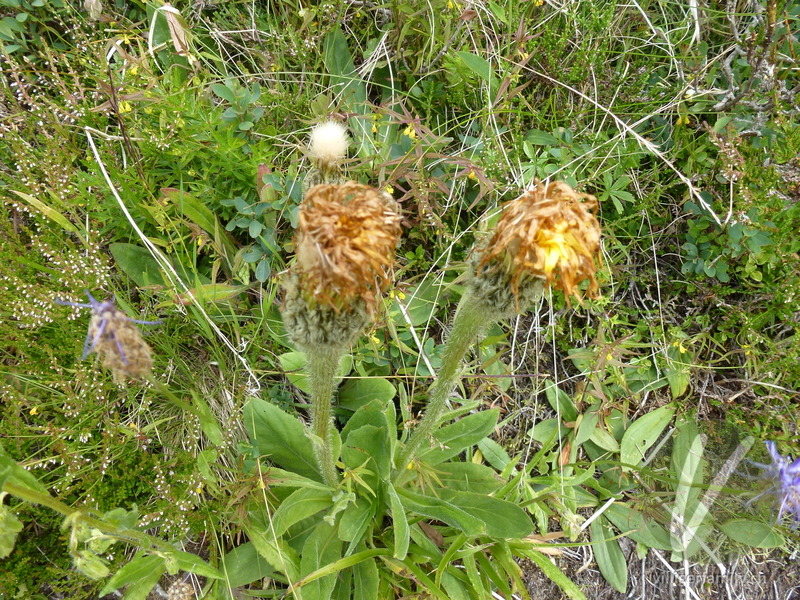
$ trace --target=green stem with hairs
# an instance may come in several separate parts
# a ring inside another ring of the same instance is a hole
[[[325,483],[331,486],[338,486],[339,478],[335,465],[336,457],[334,453],[334,429],[332,407],[332,398],[340,359],[344,352],[338,347],[322,345],[307,349],[308,364],[307,368],[310,382],[311,394],[311,430],[313,435],[312,440],[315,452]]]
[[[40,492],[29,487],[7,480],[2,486],[2,491],[23,501],[44,506],[65,516],[71,522],[79,521],[90,527],[98,530],[109,536],[135,545],[148,550],[158,550],[164,552],[175,552],[177,549],[169,543],[148,534],[129,528],[120,526],[91,516],[78,509],[71,507],[46,493]]]
[[[428,443],[434,430],[439,423],[447,406],[447,399],[457,383],[461,362],[471,345],[489,326],[505,315],[493,313],[482,301],[474,297],[471,291],[467,291],[462,297],[457,309],[452,328],[444,348],[441,366],[429,393],[428,404],[422,419],[411,436],[400,456],[398,477],[401,477],[423,443]]]

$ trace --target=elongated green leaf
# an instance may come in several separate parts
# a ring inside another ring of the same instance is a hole
[[[26,488],[49,496],[49,492],[38,480],[35,476],[19,465],[5,453],[0,445],[0,491],[3,491],[6,482],[21,486]]]
[[[140,552],[135,555],[133,559],[125,565],[108,580],[98,595],[103,596],[132,583],[132,585],[126,592],[125,598],[132,598],[136,600],[144,600],[166,570],[163,558],[153,555],[148,555]]]
[[[576,407],[567,394],[563,391],[550,379],[545,382],[545,391],[546,397],[551,406],[557,413],[562,421],[571,422],[577,419],[578,412]]]
[[[568,597],[573,600],[588,600],[577,585],[568,578],[557,566],[552,563],[548,557],[533,549],[526,549],[519,551],[534,562],[550,580],[557,584]]]
[[[284,574],[289,581],[297,581],[300,576],[300,560],[295,550],[282,539],[275,541],[268,521],[263,514],[263,511],[250,511],[249,518],[243,525],[245,531],[259,554],[277,571]]]
[[[389,497],[393,523],[395,547],[393,557],[401,560],[405,559],[408,549],[410,541],[410,532],[405,510],[405,506],[394,487],[390,483],[386,489]]]
[[[9,190],[25,201],[35,209],[67,231],[80,235],[77,227],[70,222],[63,214],[34,197],[26,193],[15,190]]]
[[[374,558],[369,558],[357,564],[352,568],[353,576],[353,600],[374,600],[378,598],[379,574],[376,562]]]
[[[473,463],[446,462],[436,466],[437,478],[444,487],[457,491],[465,491],[488,494],[494,492],[504,483],[493,468]]]
[[[625,593],[627,589],[628,573],[628,566],[622,551],[617,540],[613,539],[614,533],[605,518],[601,516],[593,521],[590,526],[592,546],[597,564],[603,576],[614,589],[621,593]]]
[[[494,93],[498,87],[498,82],[490,63],[483,57],[464,51],[460,51],[456,54],[464,63],[467,67],[486,83],[489,88],[490,97],[493,97]]]
[[[663,406],[642,416],[629,426],[623,436],[620,446],[620,460],[625,465],[640,465],[648,450],[658,439],[671,420],[674,414],[674,409],[668,406]]]
[[[345,509],[339,522],[339,527],[338,534],[340,539],[347,542],[358,541],[365,531],[375,512],[375,507],[372,502],[365,497],[359,497],[355,502],[348,505]]]
[[[501,471],[511,462],[511,458],[503,447],[495,441],[490,438],[485,438],[478,442],[478,447],[486,460],[490,464],[499,471]]]
[[[381,479],[388,479],[391,469],[391,458],[389,454],[389,443],[387,439],[388,433],[385,428],[380,428],[370,425],[365,425],[349,433],[346,443],[342,446],[341,455],[342,460],[349,469],[356,469],[366,463],[369,469],[374,470]]]
[[[224,577],[218,570],[207,563],[197,555],[191,553],[178,550],[162,553],[168,571],[172,574],[178,571],[183,571],[209,578],[220,579]]]
[[[449,503],[479,520],[483,522],[483,532],[489,536],[501,538],[521,538],[530,534],[533,529],[533,525],[528,515],[524,510],[514,503],[482,494],[442,489],[440,493],[441,499]]]
[[[484,533],[484,525],[479,519],[441,499],[401,489],[400,494],[403,506],[410,512],[442,521],[458,529],[471,536],[476,536]]]
[[[273,516],[271,533],[278,537],[282,536],[292,525],[329,507],[333,504],[331,493],[307,488],[302,488],[295,491],[281,503]]]
[[[614,502],[603,514],[621,533],[640,543],[652,548],[664,550],[673,550],[673,545],[669,533],[652,518],[648,518],[642,513],[622,503]]]
[[[437,465],[459,454],[467,448],[476,444],[487,436],[495,428],[500,412],[496,409],[471,414],[452,424],[442,428],[434,434],[436,445],[429,449],[420,451],[420,456],[427,463],[431,465]]]
[[[267,578],[273,577],[275,573],[266,560],[260,556],[252,542],[248,542],[233,549],[223,557],[221,568],[225,575],[225,584],[231,587],[238,587]]]
[[[310,440],[306,437],[304,428],[300,421],[284,412],[279,408],[261,399],[253,399],[244,407],[243,416],[244,423],[252,441],[259,453],[281,467],[317,481],[322,480]]]
[[[307,539],[303,547],[300,564],[301,570],[301,577],[307,576],[321,568],[331,564],[341,558],[342,543],[336,535],[336,528],[323,520],[319,522]],[[335,572],[308,582],[302,586],[302,600],[329,600],[335,584],[336,579]]]
[[[772,527],[763,523],[747,519],[732,519],[720,525],[722,532],[735,541],[752,547],[761,548],[773,548],[782,547],[786,542],[782,535]]]

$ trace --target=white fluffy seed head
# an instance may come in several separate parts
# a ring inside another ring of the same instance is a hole
[[[311,130],[309,145],[309,154],[312,159],[317,162],[319,167],[324,169],[339,164],[346,156],[350,141],[346,128],[338,122],[329,121],[317,125]]]

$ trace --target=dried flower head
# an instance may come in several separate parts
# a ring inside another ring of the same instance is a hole
[[[132,319],[120,311],[112,301],[99,302],[86,290],[89,303],[79,303],[59,300],[55,303],[76,307],[91,308],[93,314],[84,344],[82,359],[91,352],[95,352],[101,357],[103,367],[111,369],[115,383],[124,383],[127,378],[139,379],[149,375],[153,364],[150,347],[143,339],[141,333],[135,324],[157,324],[161,321],[144,321]]]
[[[569,302],[570,295],[582,300],[577,284],[589,278],[588,296],[597,295],[598,287],[595,277],[595,258],[599,259],[600,241],[600,226],[595,214],[598,207],[596,198],[592,195],[577,193],[565,182],[537,183],[536,187],[507,204],[492,237],[482,252],[476,271],[478,277],[485,271],[500,271],[507,274],[512,293],[518,297],[521,285],[531,277],[544,279],[547,284],[563,290]]]
[[[337,185],[327,184],[318,185],[308,191],[299,210],[299,227],[296,241],[297,271],[300,289],[310,306],[320,302],[340,311],[357,299],[362,299],[370,313],[374,312],[380,295],[390,284],[395,249],[400,235],[400,219],[397,206],[391,196],[372,187],[352,182]]]
[[[754,500],[766,494],[773,494],[778,499],[778,518],[779,522],[786,514],[791,515],[791,525],[796,528],[800,525],[800,458],[793,461],[791,457],[779,455],[774,442],[768,441],[766,446],[772,460],[772,464],[752,463],[765,470],[763,476],[771,480],[771,487],[757,496]]]
[[[337,166],[346,157],[350,141],[346,128],[338,122],[329,121],[316,125],[311,131],[308,150],[310,158],[316,162],[318,167],[322,170]]]

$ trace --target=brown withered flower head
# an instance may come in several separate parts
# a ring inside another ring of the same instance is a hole
[[[283,311],[284,321],[290,334],[299,345],[324,344],[347,344],[366,326],[376,311],[381,293],[390,286],[395,249],[400,235],[400,220],[399,209],[391,196],[372,187],[353,182],[317,185],[308,191],[300,207],[296,240],[296,264],[285,281],[286,294]]]
[[[345,307],[356,298],[362,299],[372,313],[376,307],[380,293],[386,290],[390,283],[395,250],[400,234],[400,217],[394,200],[387,194],[369,186],[350,181],[340,185],[324,184],[316,186],[307,193],[299,211],[299,229],[296,241],[297,266],[302,286],[309,298],[337,309]]]
[[[600,260],[600,226],[595,214],[598,207],[597,199],[590,194],[576,193],[568,184],[559,181],[546,184],[538,181],[534,188],[507,204],[491,239],[479,253],[475,267],[476,279],[490,277],[505,280],[518,305],[524,287],[539,280],[564,292],[568,302],[572,296],[583,301],[577,284],[589,279],[587,296],[596,297],[598,289],[595,260]]]

